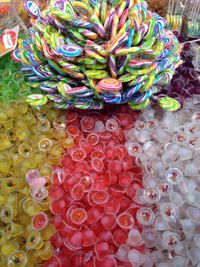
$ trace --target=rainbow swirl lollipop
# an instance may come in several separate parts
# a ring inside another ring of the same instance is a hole
[[[166,21],[158,15],[149,11],[144,0],[128,0],[102,1],[98,0],[70,1],[66,0],[58,1],[53,0],[44,10],[38,10],[38,17],[32,16],[31,23],[30,35],[13,54],[13,58],[22,63],[28,83],[33,85],[32,89],[33,97],[29,96],[27,101],[32,105],[44,105],[47,101],[54,102],[56,107],[65,108],[71,108],[75,107],[89,109],[103,107],[104,103],[120,104],[128,103],[137,109],[144,108],[151,100],[155,99],[153,95],[160,92],[163,86],[168,84],[180,62],[180,46],[177,39],[172,32],[166,29]],[[40,93],[37,99],[36,93]],[[38,86],[41,91],[38,92]]]

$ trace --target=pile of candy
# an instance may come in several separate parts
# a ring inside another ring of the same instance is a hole
[[[0,64],[0,102],[8,102],[15,99],[19,95],[28,95],[30,92],[30,88],[26,83],[23,78],[23,74],[20,71],[20,65],[12,61],[9,55],[6,55],[1,59]]]
[[[50,182],[52,164],[56,164],[60,161],[62,154],[62,145],[66,140],[66,134],[61,136],[60,121],[56,120],[59,112],[49,108],[42,112],[32,110],[25,101],[21,99],[10,104],[0,103],[0,110],[0,178],[0,265],[12,267],[35,266],[39,263],[50,258],[53,253],[53,248],[49,241],[55,230],[49,222],[50,217],[49,208],[50,202],[48,196],[48,189]]]
[[[122,107],[113,115],[101,114],[96,112],[84,113],[67,112],[66,117],[67,126],[66,130],[75,143],[74,147],[67,150],[62,159],[60,166],[54,168],[52,179],[52,184],[49,190],[49,195],[52,200],[50,209],[53,214],[52,222],[57,229],[57,231],[51,240],[55,250],[55,255],[49,261],[45,263],[45,266],[72,266],[76,267],[83,266],[87,267],[92,266],[122,266],[126,267],[139,266],[144,263],[148,266],[150,249],[145,249],[142,239],[141,232],[142,226],[147,224],[150,219],[146,209],[141,209],[139,205],[133,202],[137,189],[141,187],[142,180],[141,169],[137,167],[133,158],[128,154],[124,144],[125,139],[124,132],[129,130],[133,126],[137,115],[132,112],[126,107]]]
[[[149,109],[143,112],[141,116],[135,123],[135,128],[130,129],[126,134],[127,143],[125,144],[128,149],[129,154],[134,156],[137,163],[143,170],[143,183],[144,189],[140,188],[137,193],[138,197],[138,204],[144,206],[149,212],[149,218],[153,218],[149,223],[143,238],[144,245],[148,248],[154,248],[154,256],[156,266],[163,267],[167,266],[184,267],[200,266],[200,256],[199,252],[200,242],[199,228],[200,212],[200,189],[199,185],[200,161],[200,154],[199,150],[200,138],[199,132],[200,122],[200,112],[199,105],[192,98],[184,100],[183,109],[174,114],[167,112],[163,114],[156,113],[154,109]]]
[[[180,46],[177,39],[171,31],[166,30],[165,20],[155,13],[150,12],[147,8],[145,1],[141,0],[112,1],[109,3],[105,0],[101,2],[88,1],[51,1],[51,4],[42,11],[33,2],[27,1],[26,9],[30,13],[32,26],[30,30],[31,34],[13,54],[15,60],[23,63],[22,72],[26,75],[28,83],[32,88],[34,94],[29,96],[27,100],[33,106],[45,105],[49,101],[53,101],[56,108],[67,109],[74,107],[82,109],[101,109],[104,103],[120,104],[128,102],[131,108],[138,110],[145,108],[150,102],[151,96],[160,91],[162,86],[167,84],[171,79],[176,68],[180,63]],[[172,101],[169,105],[179,108],[177,103]],[[40,94],[36,89],[40,87]],[[154,96],[153,100],[158,99]]]

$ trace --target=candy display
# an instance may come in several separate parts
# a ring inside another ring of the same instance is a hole
[[[174,114],[167,112],[159,115],[151,108],[143,112],[139,118],[135,123],[135,127],[127,131],[126,137],[127,141],[125,145],[128,149],[129,155],[132,155],[137,163],[143,170],[143,185],[144,189],[139,189],[139,194],[138,203],[145,209],[151,210],[152,222],[148,224],[148,228],[143,230],[142,240],[147,248],[154,248],[151,266],[155,265],[160,267],[171,266],[177,267],[182,266],[186,267],[199,266],[200,261],[199,246],[200,193],[199,182],[199,129],[200,115],[199,102],[197,103],[194,96],[194,99],[189,98],[184,101],[182,110]]]
[[[30,36],[22,42],[18,49],[13,54],[13,59],[23,64],[22,72],[26,74],[26,78],[33,94],[29,95],[27,99],[28,103],[33,106],[46,105],[49,101],[54,103],[55,108],[67,109],[75,107],[81,109],[103,109],[104,103],[117,104],[129,103],[132,109],[140,110],[148,106],[151,100],[156,101],[158,97],[151,97],[155,94],[161,92],[162,86],[167,84],[171,79],[177,66],[181,63],[180,58],[180,46],[177,39],[172,32],[166,29],[166,21],[158,15],[148,10],[146,2],[139,0],[109,2],[105,1],[99,2],[83,2],[79,1],[71,2],[66,0],[61,2],[53,1],[43,10],[35,3],[31,1],[25,1],[25,7],[31,18]]]
[[[54,234],[55,230],[52,224],[50,224],[51,214],[49,210],[50,201],[48,195],[48,189],[50,182],[52,168],[52,164],[56,164],[60,161],[62,154],[62,144],[66,142],[66,133],[63,133],[61,118],[57,119],[58,111],[48,108],[39,111],[30,109],[27,104],[21,97],[19,101],[8,103],[0,103],[0,166],[0,265],[12,267],[34,266],[50,258],[53,254],[53,248],[50,243],[49,239]]]
[[[127,149],[124,145],[124,133],[132,127],[137,116],[128,107],[118,109],[113,115],[108,115],[109,111],[101,114],[96,112],[84,113],[67,112],[66,115],[67,132],[75,144],[72,148],[68,148],[62,159],[61,164],[54,168],[52,175],[52,184],[49,190],[49,195],[51,199],[50,209],[53,215],[52,222],[57,229],[57,231],[51,239],[51,242],[57,252],[44,266],[53,266],[57,262],[61,262],[61,266],[128,266],[140,266],[135,264],[143,264],[145,261],[145,253],[149,254],[149,249],[146,250],[143,244],[141,236],[141,226],[144,219],[147,226],[149,218],[144,218],[144,210],[140,209],[140,205],[133,202],[136,197],[136,190],[141,187],[142,180],[141,169],[137,167],[133,158],[127,153]],[[125,258],[126,256],[130,259],[131,265],[126,262]]]
[[[200,166],[200,77],[199,0],[99,0],[48,0],[0,0],[0,267],[200,267]]]

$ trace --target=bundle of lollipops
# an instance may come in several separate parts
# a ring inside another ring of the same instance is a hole
[[[23,64],[22,71],[26,74],[26,78],[34,93],[28,96],[27,101],[34,106],[44,105],[49,101],[54,103],[55,107],[63,109],[75,108],[88,109],[101,109],[105,103],[120,104],[127,103],[134,109],[139,110],[144,108],[153,100],[157,100],[160,106],[168,110],[177,110],[180,106],[176,100],[165,97],[157,97],[152,95],[159,93],[162,87],[170,81],[176,68],[180,63],[180,45],[173,33],[165,28],[166,21],[155,13],[150,12],[145,1],[141,0],[85,0],[81,1],[53,0],[46,9],[41,11],[38,6],[31,1],[25,2],[26,8],[31,17],[30,37],[22,41],[18,49],[13,52],[13,58]]]

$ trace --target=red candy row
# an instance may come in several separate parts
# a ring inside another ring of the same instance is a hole
[[[61,166],[57,166],[53,172],[52,183],[49,193],[51,200],[51,211],[53,215],[52,222],[57,230],[56,234],[50,239],[55,249],[55,256],[44,265],[50,267],[74,266],[75,267],[101,267],[99,266],[112,267],[116,266],[131,267],[130,263],[122,261],[118,252],[128,239],[129,232],[132,228],[141,230],[136,218],[136,213],[140,207],[132,201],[137,189],[142,187],[142,183],[141,179],[142,175],[141,170],[137,167],[133,158],[128,153],[124,145],[125,141],[124,137],[126,130],[134,127],[134,121],[138,115],[126,108],[122,107],[115,112],[115,116],[93,112],[87,114],[71,112],[66,113],[66,131],[74,140],[74,147],[67,150],[61,162]],[[145,247],[141,246],[136,248],[142,253]]]

